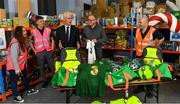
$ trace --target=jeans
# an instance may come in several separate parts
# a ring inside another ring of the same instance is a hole
[[[27,90],[31,89],[29,87],[29,82],[27,78],[27,76],[26,69],[25,71],[24,69],[19,77],[15,72],[15,70],[9,70],[11,83],[12,84],[11,88],[13,93],[13,96],[18,96],[17,89],[17,82],[19,78],[20,77],[21,77],[22,80],[25,88]]]

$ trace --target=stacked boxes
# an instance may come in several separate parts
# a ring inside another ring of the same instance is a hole
[[[12,19],[0,19],[0,27],[6,28],[4,27],[12,28],[13,24],[12,23]]]
[[[31,0],[16,0],[17,4],[18,17],[23,18],[25,17],[27,12],[32,10],[32,7]]]
[[[120,16],[123,17],[129,15],[130,11],[130,4],[131,0],[119,0]]]
[[[1,19],[5,19],[6,17],[6,10],[4,9],[0,9],[0,17]]]
[[[13,23],[15,29],[16,26],[20,26],[29,27],[29,20],[25,18],[17,18],[17,17],[13,19]]]
[[[117,37],[115,43],[115,47],[122,48],[126,48],[130,45],[127,44],[129,44],[126,38],[127,38],[127,31],[125,30],[121,30],[117,31],[116,35],[117,33]]]

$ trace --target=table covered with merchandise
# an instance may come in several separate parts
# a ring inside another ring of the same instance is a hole
[[[80,64],[77,69],[78,74],[77,72],[76,75],[78,75],[74,77],[73,78],[74,74],[68,74],[68,75],[70,79],[67,80],[67,72],[69,73],[73,73],[73,72],[61,67],[60,68],[54,76],[52,82],[52,86],[56,88],[58,90],[65,90],[66,92],[66,103],[70,102],[70,97],[75,93],[79,96],[104,96],[104,94],[106,86],[114,91],[116,91],[120,90],[125,91],[125,98],[128,98],[129,96],[128,90],[130,86],[146,85],[153,84],[154,86],[154,90],[157,103],[158,103],[159,97],[159,84],[164,83],[170,82],[172,79],[171,70],[172,72],[172,67],[169,65],[165,63],[160,64],[150,70],[153,73],[145,75],[145,73],[150,73],[149,68],[152,68],[147,65],[142,65],[142,68],[137,68],[142,71],[132,70],[133,66],[131,62],[136,60],[133,60],[128,62],[124,62],[124,64],[120,65],[119,65],[108,59],[104,59],[102,60],[96,61],[95,63],[91,64]],[[145,93],[144,102],[146,102],[147,94],[148,93]],[[66,79],[66,84],[64,84],[64,79]],[[61,78],[58,78],[58,76],[61,77]],[[62,78],[63,76],[64,78],[63,80]],[[73,91],[72,93],[70,92]],[[63,82],[63,86],[62,85]]]

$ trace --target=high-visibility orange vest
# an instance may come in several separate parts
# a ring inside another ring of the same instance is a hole
[[[155,28],[151,27],[144,38],[143,40],[142,35],[140,29],[141,28],[136,29],[136,39],[135,37],[136,41],[136,46],[135,44],[136,48],[135,46],[136,50],[136,56],[142,56],[143,49],[148,46],[155,46],[155,41],[153,39],[153,34],[155,30]]]
[[[51,30],[49,28],[45,27],[44,30],[43,34],[41,34],[37,28],[31,30],[31,35],[33,36],[34,40],[34,47],[37,53],[38,52],[42,52],[43,50],[50,51],[52,50],[51,41],[50,43],[50,38]]]
[[[18,42],[17,39],[13,38],[12,39],[9,45],[7,50],[9,54],[8,53],[7,60],[6,69],[9,70],[15,70],[14,63],[13,65],[13,60],[11,56],[10,48],[12,44]],[[18,62],[20,69],[20,70],[24,70],[26,62],[27,62],[27,51],[26,47],[24,52],[23,52],[20,47],[20,52],[18,56]]]

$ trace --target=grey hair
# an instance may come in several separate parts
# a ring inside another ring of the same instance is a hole
[[[63,14],[63,19],[68,18],[66,17],[71,16],[73,19],[73,13],[70,11],[65,11]]]

